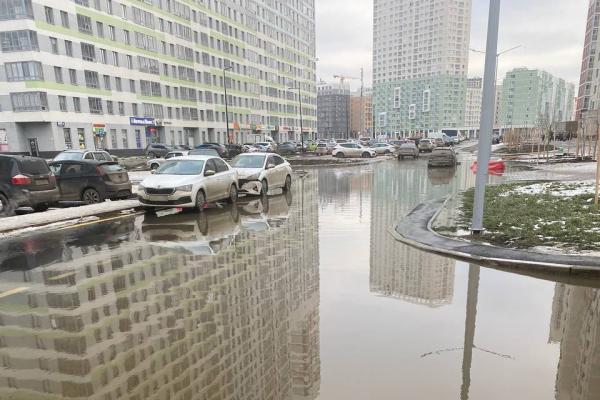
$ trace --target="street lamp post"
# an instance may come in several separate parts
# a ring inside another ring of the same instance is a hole
[[[488,27],[486,50],[481,118],[480,125],[480,135],[478,156],[477,160],[478,164],[475,189],[472,224],[472,232],[475,234],[480,234],[484,231],[483,220],[485,201],[485,194],[488,178],[488,166],[491,155],[492,139],[495,109],[495,84],[498,58],[497,53],[498,38],[500,11],[500,0],[490,0]]]
[[[229,67],[223,68],[223,81],[225,100],[226,123],[226,132],[227,140],[228,144],[231,144],[231,142],[229,134],[229,125],[228,104],[228,97],[227,93],[226,76],[226,71],[230,71],[234,68],[230,65]]]
[[[303,120],[302,105],[301,94],[301,90],[300,86],[296,86],[298,87],[291,87],[287,89],[290,90],[297,90],[298,92],[299,109],[300,125],[300,130],[302,148],[301,146],[302,151],[304,151],[304,146],[303,125]]]

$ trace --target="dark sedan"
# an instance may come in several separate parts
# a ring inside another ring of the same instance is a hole
[[[100,203],[107,199],[122,199],[131,197],[132,186],[128,174],[125,169],[113,162],[77,161],[57,161],[49,164],[50,168],[55,174],[60,192],[60,201],[78,201],[88,204]]]
[[[298,149],[295,143],[290,142],[286,142],[277,146],[276,153],[280,154],[281,155],[291,155],[296,154],[298,153]]]
[[[229,158],[229,152],[225,146],[217,143],[205,143],[195,147],[195,149],[213,149],[217,151],[217,152],[221,158]]]

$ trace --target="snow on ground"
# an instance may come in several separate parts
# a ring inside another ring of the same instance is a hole
[[[130,171],[129,173],[128,171],[129,178],[132,183],[138,183],[142,181],[145,178],[151,175],[151,171]]]
[[[555,182],[549,182],[539,183],[518,187],[502,194],[499,196],[506,197],[515,194],[535,195],[540,194],[548,194],[555,197],[570,197],[587,194],[594,194],[595,190],[595,183],[591,181],[572,181],[567,183],[564,183],[562,188],[558,189],[557,190]]]
[[[109,201],[98,204],[59,209],[52,209],[44,212],[20,215],[0,219],[0,237],[4,237],[22,233],[52,224],[62,223],[62,225],[70,225],[85,222],[89,222],[89,217],[94,218],[101,214],[131,210],[141,205],[137,200],[122,200],[120,201]]]

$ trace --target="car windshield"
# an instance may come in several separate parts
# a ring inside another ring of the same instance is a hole
[[[54,161],[75,160],[81,160],[83,157],[83,153],[79,152],[62,152],[57,155],[54,159]]]
[[[174,160],[166,163],[155,172],[156,175],[201,175],[204,164],[204,160]]]
[[[41,175],[48,174],[49,170],[46,162],[43,159],[27,158],[18,161],[21,167],[21,172],[26,174],[35,175]]]
[[[232,160],[231,165],[235,168],[262,168],[264,164],[265,158],[267,156],[261,155],[246,156],[238,156]]]

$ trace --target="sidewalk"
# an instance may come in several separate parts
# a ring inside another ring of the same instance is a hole
[[[397,240],[413,247],[429,252],[458,259],[468,262],[495,267],[502,267],[548,273],[560,272],[575,275],[587,272],[600,273],[600,257],[560,255],[539,253],[525,250],[511,249],[447,238],[436,233],[431,228],[432,224],[439,214],[445,204],[445,200],[435,200],[420,205],[398,223],[393,233]]]

